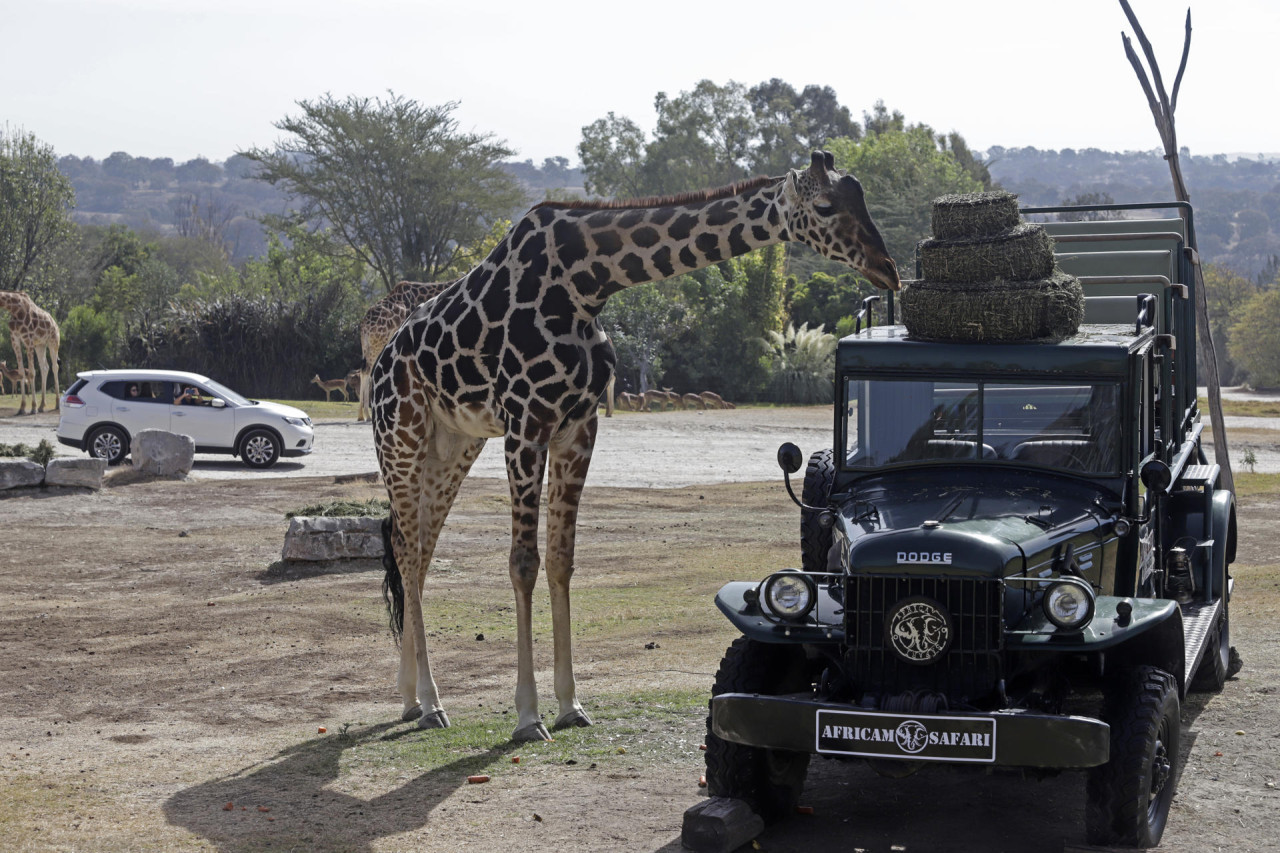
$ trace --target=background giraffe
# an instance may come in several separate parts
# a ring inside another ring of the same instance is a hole
[[[55,411],[60,408],[59,364],[60,332],[52,316],[35,304],[24,292],[0,290],[0,308],[9,313],[9,329],[16,358],[16,369],[20,377],[20,404],[16,414],[25,414],[27,393],[31,396],[31,412],[35,414],[34,379],[35,367],[38,361],[41,383],[41,396],[38,411],[44,412],[49,368],[51,363],[55,387],[54,402]]]
[[[403,628],[399,681],[406,719],[417,718],[420,728],[448,726],[428,660],[422,606],[423,582],[443,523],[461,483],[488,437],[503,437],[511,500],[512,530],[509,570],[516,597],[517,635],[516,740],[548,739],[550,734],[539,717],[534,675],[531,618],[532,593],[540,568],[538,529],[544,473],[548,480],[546,565],[552,612],[555,693],[560,707],[554,727],[591,724],[577,699],[572,664],[569,599],[578,507],[596,437],[598,400],[613,372],[616,357],[596,318],[608,296],[628,287],[684,273],[777,242],[795,240],[865,273],[878,288],[898,289],[899,275],[865,206],[858,180],[834,171],[831,156],[815,151],[810,168],[777,178],[759,178],[724,189],[669,198],[622,202],[541,203],[520,219],[480,265],[413,312],[372,365],[371,386],[375,443],[391,506],[386,582],[394,625]]]
[[[360,370],[358,421],[366,420],[369,416],[369,398],[368,393],[370,368],[394,333],[417,305],[434,297],[449,284],[400,281],[388,295],[378,300],[367,310],[358,327],[363,361]]]

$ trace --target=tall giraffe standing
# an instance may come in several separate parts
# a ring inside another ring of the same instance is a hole
[[[518,666],[514,741],[550,739],[539,717],[534,675],[531,618],[532,593],[539,571],[539,506],[545,472],[548,478],[547,572],[552,612],[555,693],[560,707],[554,728],[591,724],[576,697],[572,661],[569,596],[579,502],[598,429],[597,402],[614,369],[615,355],[596,318],[608,296],[625,288],[695,270],[769,244],[795,240],[863,272],[878,288],[899,288],[898,272],[865,205],[860,183],[834,170],[831,155],[814,152],[811,167],[776,178],[758,178],[722,189],[669,198],[622,202],[542,203],[521,218],[481,264],[410,315],[373,365],[371,383],[375,446],[391,503],[390,548],[385,586],[390,589],[393,624],[403,629],[399,678],[405,720],[417,719],[422,729],[449,725],[429,666],[422,609],[423,581],[443,523],[461,483],[488,437],[503,437],[512,508],[512,540],[508,566],[516,597]]]
[[[9,329],[17,363],[16,368],[20,375],[21,395],[17,415],[26,413],[26,396],[29,390],[31,398],[31,414],[35,413],[34,379],[35,367],[38,361],[42,388],[38,412],[45,411],[49,361],[51,361],[55,386],[55,410],[60,409],[59,363],[60,331],[52,316],[35,304],[24,292],[0,290],[0,309],[9,312]]]
[[[367,310],[358,327],[363,360],[360,371],[358,422],[368,419],[369,399],[368,395],[370,368],[394,333],[417,306],[439,294],[449,283],[429,283],[401,281],[388,294],[377,301]]]

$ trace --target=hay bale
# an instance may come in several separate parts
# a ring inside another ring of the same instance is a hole
[[[911,336],[923,340],[945,342],[975,342],[1058,341],[1077,332],[1084,315],[1084,294],[1078,279],[1056,269],[1050,276],[1037,280],[979,282],[937,282],[925,280],[910,282],[900,294],[903,322]]]
[[[1021,223],[1016,194],[1005,191],[992,191],[979,193],[943,195],[934,201],[932,207],[931,229],[935,238],[945,240],[963,237],[975,237],[995,234],[1013,228]]]
[[[1041,225],[1023,224],[996,235],[950,239],[927,239],[917,245],[924,279],[941,282],[975,282],[999,279],[1015,281],[1037,280],[1051,276],[1055,264],[1052,239]]]

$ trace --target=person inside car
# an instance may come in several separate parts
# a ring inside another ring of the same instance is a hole
[[[203,403],[198,390],[193,386],[182,386],[180,393],[174,398],[174,405],[190,404],[197,405]]]
[[[128,394],[129,398],[138,398],[140,395],[140,389],[137,383],[131,383],[128,387]]]

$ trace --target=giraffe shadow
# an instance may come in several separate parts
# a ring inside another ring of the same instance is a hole
[[[334,574],[349,574],[386,571],[380,558],[352,558],[350,559],[310,561],[280,560],[271,563],[267,568],[253,576],[255,580],[265,585],[302,580]]]
[[[365,798],[335,789],[344,753],[381,741],[392,741],[418,732],[413,725],[387,723],[314,739],[286,748],[268,759],[241,770],[179,791],[162,805],[166,822],[203,838],[225,853],[245,853],[269,849],[372,851],[377,840],[426,826],[436,808],[464,784],[469,774],[478,773],[497,758],[515,751],[518,744],[507,742],[429,770],[385,793]]]

